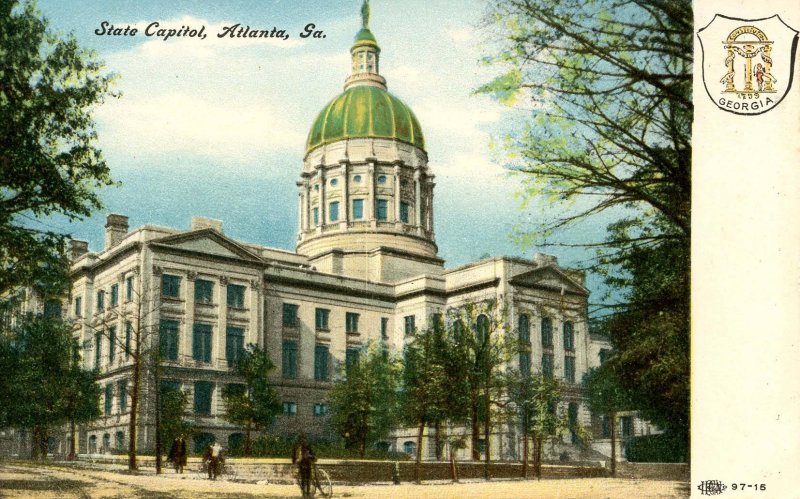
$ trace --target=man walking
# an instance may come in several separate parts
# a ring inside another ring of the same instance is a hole
[[[168,458],[172,462],[175,469],[176,473],[183,473],[187,460],[186,444],[184,435],[180,434],[173,442]]]
[[[306,440],[305,435],[301,433],[293,449],[292,456],[292,460],[293,464],[297,464],[300,477],[300,484],[303,497],[312,497],[311,476],[311,469],[316,459],[313,450]]]

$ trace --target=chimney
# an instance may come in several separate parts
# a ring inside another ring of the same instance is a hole
[[[210,228],[213,229],[223,235],[223,221],[209,218],[201,217],[193,217],[191,221],[191,230],[194,231]]]
[[[541,267],[551,265],[557,266],[558,264],[557,257],[552,255],[548,255],[543,253],[535,253],[533,259],[533,260],[537,267]]]
[[[88,253],[88,242],[82,240],[70,239],[69,244],[70,254],[70,258],[73,262],[85,254]]]
[[[116,214],[107,215],[105,239],[105,249],[107,250],[117,245],[127,235],[129,227],[127,216]]]

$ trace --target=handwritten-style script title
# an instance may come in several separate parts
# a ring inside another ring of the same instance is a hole
[[[94,33],[99,36],[136,36],[142,33],[148,37],[158,38],[166,41],[173,38],[194,38],[202,40],[206,39],[208,33],[205,25],[195,26],[186,25],[176,26],[166,26],[157,21],[149,23],[144,29],[129,24],[124,26],[113,24],[107,21],[102,21]],[[264,38],[287,40],[291,37],[288,30],[276,27],[268,28],[253,27],[237,23],[229,26],[222,26],[216,34],[216,38],[246,38],[251,39]],[[297,36],[301,38],[326,38],[324,31],[318,29],[314,23],[308,23]]]

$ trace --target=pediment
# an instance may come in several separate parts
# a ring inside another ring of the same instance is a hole
[[[195,254],[257,262],[263,262],[260,257],[245,247],[211,229],[203,229],[164,238],[153,242],[154,246],[176,251],[189,252]]]
[[[587,289],[574,279],[561,270],[551,265],[547,265],[518,275],[510,279],[511,284],[523,287],[537,288],[566,293],[585,295],[589,294]]]

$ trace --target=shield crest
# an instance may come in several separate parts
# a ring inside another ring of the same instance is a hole
[[[743,19],[717,14],[709,24],[697,32],[702,51],[702,76],[704,85],[711,100],[722,110],[741,115],[753,115],[762,114],[776,107],[783,99],[791,88],[798,37],[798,32],[785,24],[778,15],[760,19]]]

